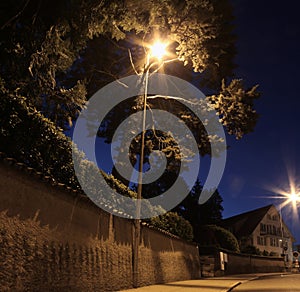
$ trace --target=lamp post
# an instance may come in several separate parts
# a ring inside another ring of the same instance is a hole
[[[134,229],[133,256],[133,286],[138,288],[139,272],[138,274],[139,262],[139,254],[140,232],[141,231],[140,224],[140,218],[142,193],[144,156],[144,152],[146,120],[147,96],[148,85],[149,75],[150,69],[156,64],[161,64],[162,57],[164,56],[166,47],[167,45],[158,41],[152,45],[149,52],[146,55],[146,60],[143,71],[144,90],[143,99],[143,115],[142,122],[141,145],[139,167],[138,184],[137,191],[136,214],[136,218],[134,221]],[[155,61],[151,62],[151,59],[155,59]]]
[[[282,251],[282,255],[284,262],[284,268],[286,272],[286,255],[285,253],[286,249],[285,251],[286,245],[284,244],[284,240],[283,223],[282,216],[281,205],[279,205],[280,220],[281,236],[281,243]]]
[[[286,253],[288,250],[288,245],[287,241],[284,241],[283,223],[282,216],[282,207],[286,206],[291,205],[294,214],[296,215],[298,214],[297,209],[297,207],[300,202],[300,194],[299,189],[296,188],[293,182],[290,182],[290,192],[282,192],[283,198],[286,200],[281,204],[280,205],[280,214],[281,222],[282,242],[282,252],[283,252],[285,271],[287,268],[287,257]]]
[[[298,216],[298,207],[300,204],[300,190],[295,181],[294,175],[288,174],[289,180],[289,190],[285,189],[277,188],[271,188],[272,192],[277,195],[271,197],[282,200],[281,201],[279,205],[280,221],[281,233],[281,239],[282,255],[284,259],[284,264],[286,270],[287,267],[287,260],[288,248],[289,244],[287,240],[284,240],[284,228],[282,216],[282,208],[289,207],[291,208],[292,214],[297,220]]]

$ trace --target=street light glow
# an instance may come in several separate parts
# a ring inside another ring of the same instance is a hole
[[[300,193],[292,192],[293,191],[288,192],[278,189],[276,189],[278,195],[273,197],[274,198],[282,199],[283,201],[281,204],[282,207],[284,207],[290,204],[291,206],[292,204],[293,209],[297,209],[298,206],[297,206],[300,201]]]
[[[299,181],[296,176],[295,170],[291,167],[287,167],[287,171],[288,183],[280,183],[283,185],[280,187],[270,186],[265,186],[266,190],[273,192],[269,195],[263,196],[259,196],[259,198],[264,199],[273,199],[277,200],[277,204],[280,209],[287,208],[287,216],[292,219],[293,224],[300,224],[300,211],[299,213],[300,207],[300,185]]]
[[[298,210],[300,206],[300,188],[299,184],[297,184],[295,176],[288,172],[288,177],[289,183],[288,187],[283,188],[275,187],[270,188],[270,189],[275,195],[272,196],[272,198],[281,200],[280,207],[281,208],[287,207],[291,210],[289,210],[290,216],[291,214],[293,218],[297,223],[299,220],[299,214]]]
[[[289,200],[294,204],[298,202],[300,202],[300,194],[292,193],[287,195],[288,199]]]
[[[294,184],[292,184],[294,183],[290,184],[290,190],[288,191],[277,189],[277,193],[280,195],[276,197],[279,198],[284,199],[283,203],[282,204],[283,207],[289,204],[293,205],[293,209],[296,209],[298,204],[299,202],[300,204],[300,192],[297,191]]]
[[[156,41],[151,47],[151,51],[150,53],[151,57],[154,57],[160,60],[161,60],[164,55],[166,54],[166,50],[167,44],[163,43],[159,41]]]

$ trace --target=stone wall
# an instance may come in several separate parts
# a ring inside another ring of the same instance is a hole
[[[251,255],[244,254],[240,254],[213,247],[200,247],[200,252],[201,272],[202,276],[217,276],[237,274],[250,273],[260,273],[277,272],[281,272],[285,271],[285,268],[283,258],[276,257]],[[223,258],[223,264],[221,264],[221,258],[220,254],[222,251],[224,255]]]
[[[274,257],[269,257],[250,255],[244,255],[240,254],[228,253],[228,262],[225,269],[225,274],[233,274],[252,273],[256,273],[279,272],[284,272],[284,263],[282,258]]]
[[[67,191],[42,180],[30,169],[28,174],[22,169],[16,169],[16,164],[10,165],[1,161],[0,167],[0,291],[7,291],[115,291],[132,287],[132,250],[133,224],[131,220],[113,216],[103,211],[97,207],[84,196],[72,191]],[[139,278],[139,285],[144,285],[196,278],[200,276],[200,266],[197,246],[184,241],[146,226],[142,226],[141,231]]]

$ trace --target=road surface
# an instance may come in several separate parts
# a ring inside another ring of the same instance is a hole
[[[262,276],[250,281],[243,282],[235,288],[230,291],[235,292],[264,292],[268,291],[273,292],[300,292],[300,274],[276,275],[270,275]]]

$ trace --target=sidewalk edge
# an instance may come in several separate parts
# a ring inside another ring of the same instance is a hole
[[[229,292],[233,290],[235,288],[241,284],[243,283],[240,281],[238,282],[237,282],[232,285],[227,289],[222,291],[223,292]]]
[[[247,283],[246,282],[254,280],[260,278],[258,277],[259,276],[255,277],[245,280],[241,281],[235,283],[227,289],[221,292],[229,292],[233,290],[235,288],[243,283]]]

